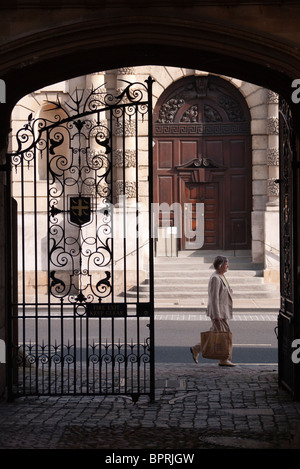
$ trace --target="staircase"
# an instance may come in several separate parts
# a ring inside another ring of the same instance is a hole
[[[251,312],[255,311],[264,312],[278,312],[280,298],[278,285],[264,283],[263,270],[263,265],[252,263],[251,251],[228,251],[224,252],[208,251],[184,251],[178,253],[178,257],[156,257],[154,263],[155,310],[184,310],[205,312],[207,303],[207,291],[209,278],[214,271],[212,263],[217,254],[224,255],[229,258],[229,268],[226,277],[233,291],[234,307],[235,312]]]

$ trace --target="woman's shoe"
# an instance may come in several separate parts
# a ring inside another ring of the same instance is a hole
[[[198,354],[195,353],[192,346],[191,348],[190,346],[190,352],[192,353],[193,359],[196,364],[198,364]]]
[[[223,360],[225,361],[220,361],[219,364],[219,366],[224,366],[233,367],[237,365],[233,364],[230,360]]]

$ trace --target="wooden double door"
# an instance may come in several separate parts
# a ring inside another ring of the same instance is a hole
[[[204,235],[202,249],[251,249],[251,213],[252,205],[251,144],[249,128],[249,115],[242,98],[233,87],[219,77],[196,77],[185,79],[159,101],[154,114],[154,201],[160,204],[165,203],[170,206],[176,202],[182,207],[182,220],[177,228],[179,249],[196,249],[200,247],[196,237],[199,221],[199,211],[197,216],[196,204],[202,204]],[[162,209],[158,223],[163,224],[164,214]],[[188,231],[184,225],[188,218],[190,225]],[[178,224],[178,220],[171,219],[171,224]]]

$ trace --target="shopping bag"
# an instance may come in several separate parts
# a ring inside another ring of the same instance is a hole
[[[200,332],[201,352],[203,358],[214,359],[218,359],[225,360],[231,358],[232,348],[232,332],[220,332],[206,331],[206,332]]]

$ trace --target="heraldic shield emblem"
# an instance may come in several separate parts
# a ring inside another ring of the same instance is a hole
[[[69,200],[70,207],[69,211],[70,215],[70,222],[76,225],[81,226],[91,221],[91,204],[90,197],[86,197],[78,196],[76,197],[72,196]]]

